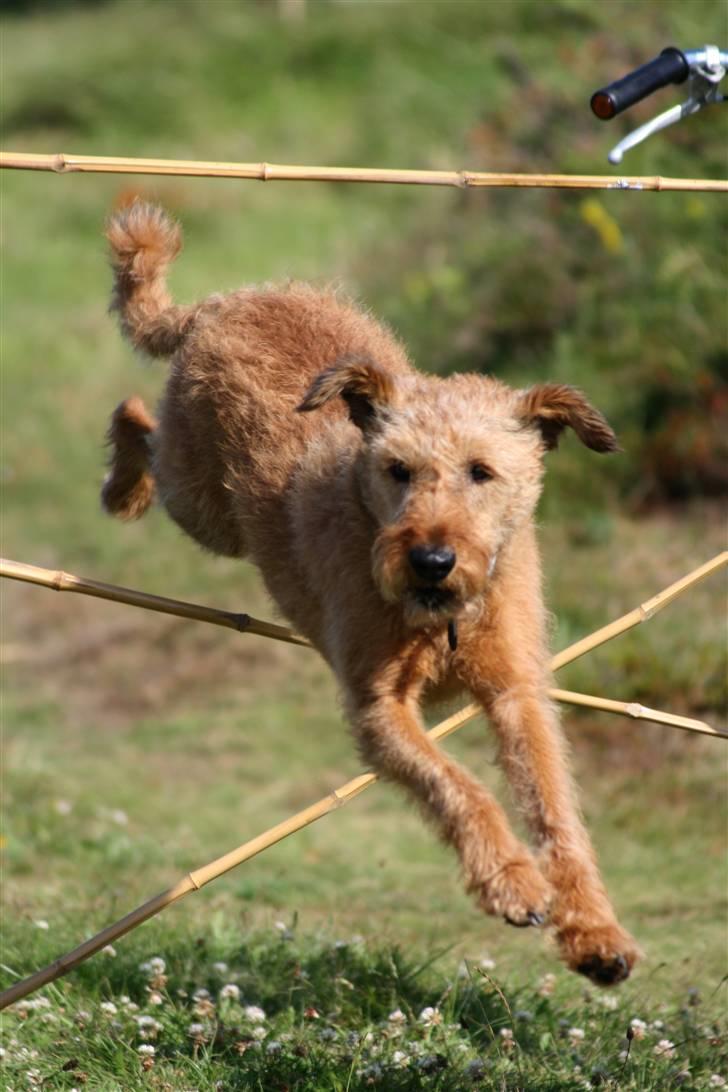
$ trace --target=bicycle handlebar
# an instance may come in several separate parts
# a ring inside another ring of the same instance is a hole
[[[661,52],[659,56],[620,79],[597,91],[592,95],[590,103],[593,113],[602,120],[609,120],[662,87],[672,83],[679,84],[686,80],[690,72],[690,66],[683,52],[675,47],[668,47]]]

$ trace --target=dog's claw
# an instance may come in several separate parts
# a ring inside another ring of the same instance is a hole
[[[504,920],[510,925],[516,928],[526,928],[532,926],[539,926],[543,924],[545,920],[545,915],[537,912],[529,911],[524,919],[517,920],[505,914]]]

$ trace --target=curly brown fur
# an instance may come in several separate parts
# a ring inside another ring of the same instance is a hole
[[[110,469],[102,487],[101,497],[103,506],[109,513],[125,520],[138,519],[144,514],[152,502],[154,494],[154,480],[150,470],[150,454],[148,440],[156,426],[156,422],[147,411],[141,399],[134,397],[122,403],[113,414],[107,436],[107,441],[111,449]]]
[[[417,373],[390,331],[342,297],[301,284],[245,289],[187,309],[171,306],[163,280],[164,268],[179,246],[178,232],[160,211],[139,205],[113,218],[109,230],[116,280],[114,303],[124,331],[136,345],[172,358],[157,429],[149,433],[127,406],[112,429],[116,446],[111,479],[120,482],[121,511],[143,509],[130,503],[149,471],[168,514],[203,546],[217,553],[252,557],[281,611],[330,663],[341,685],[351,725],[363,756],[380,774],[404,786],[460,859],[465,884],[483,910],[522,926],[551,920],[562,959],[602,985],[626,977],[639,951],[614,916],[581,818],[555,713],[547,700],[549,660],[533,514],[541,489],[544,455],[567,426],[589,447],[606,453],[617,448],[611,427],[578,390],[549,384],[520,392],[482,375],[455,375],[445,380]],[[500,742],[501,761],[535,841],[535,853],[518,841],[496,799],[425,735],[421,705],[467,690],[483,704]],[[454,649],[447,633],[456,620],[458,639]]]

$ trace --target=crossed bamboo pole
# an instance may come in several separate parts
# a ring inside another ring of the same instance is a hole
[[[9,152],[0,152],[0,168],[45,171],[63,174],[75,172],[234,178],[242,180],[273,181],[312,181],[449,186],[465,188],[549,188],[627,190],[728,192],[728,180],[698,179],[650,176],[578,175],[480,172],[464,170],[436,171],[432,170],[287,165],[262,162],[246,163],[77,155],[61,153],[53,154]]]
[[[73,575],[64,571],[51,570],[7,559],[0,559],[0,576],[47,587],[53,590],[77,593],[139,607],[157,612],[204,622],[310,648],[309,642],[286,627],[257,619],[245,613],[236,613],[151,594]],[[553,671],[574,659],[599,644],[651,616],[698,580],[726,562],[727,552],[676,583],[623,618],[598,631],[555,657],[551,665]],[[719,731],[702,721],[649,708],[636,703],[629,703],[553,688],[548,692],[552,699],[562,703],[584,706],[667,725],[703,734],[722,735]],[[576,650],[576,656],[571,656],[572,649]],[[562,659],[569,653],[570,660]]]
[[[111,943],[132,930],[170,905],[352,800],[379,779],[375,773],[367,772],[352,779],[314,804],[203,867],[189,873],[172,887],[158,894],[57,960],[0,993],[0,1010],[64,975]],[[25,580],[59,590],[70,590],[149,607],[150,601],[141,602],[140,598],[156,601],[153,609],[236,628],[229,619],[241,617],[159,597],[149,597],[110,585],[82,581],[78,578],[11,562],[1,562],[0,575]],[[649,619],[691,587],[728,564],[728,551],[724,551],[630,612],[556,655],[551,662],[552,670],[562,667],[627,630]],[[470,704],[430,730],[429,736],[433,741],[442,740],[482,712],[477,704]],[[602,699],[594,699],[613,712],[618,704],[634,716],[652,719],[646,714],[658,712]],[[561,695],[561,700],[584,704],[588,696],[555,690],[551,696]],[[726,739],[728,735],[696,721],[701,730]],[[164,603],[175,605],[175,610],[165,611]],[[123,596],[111,595],[112,591],[123,592]],[[216,619],[217,614],[224,616],[228,621]],[[94,587],[90,592],[84,583]]]

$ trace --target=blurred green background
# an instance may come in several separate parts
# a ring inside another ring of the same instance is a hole
[[[263,616],[272,615],[251,566],[205,556],[157,511],[136,526],[113,523],[98,508],[107,416],[121,398],[138,391],[153,402],[164,378],[160,366],[139,366],[106,312],[110,287],[102,225],[111,208],[137,194],[163,204],[183,221],[187,248],[170,275],[176,298],[187,301],[249,281],[292,276],[339,283],[395,326],[425,370],[487,370],[516,385],[550,378],[582,386],[616,426],[624,452],[601,459],[570,438],[550,457],[541,523],[555,649],[626,611],[725,547],[726,435],[726,201],[720,194],[470,191],[431,188],[4,172],[2,184],[2,444],[3,552],[19,560]],[[21,151],[402,167],[616,174],[605,155],[621,134],[680,98],[681,88],[664,91],[608,126],[587,109],[590,92],[672,44],[687,48],[726,39],[726,5],[710,0],[443,2],[307,2],[301,19],[285,18],[285,4],[213,0],[5,4],[2,31],[2,146]],[[4,922],[8,966],[23,973],[175,879],[347,780],[358,766],[325,668],[306,652],[85,599],[3,582]],[[568,710],[565,715],[588,820],[621,915],[649,951],[640,982],[718,982],[726,967],[725,754],[720,743],[616,718]],[[216,913],[243,929],[298,911],[302,923],[478,954],[489,948],[515,976],[554,966],[539,936],[516,934],[479,916],[459,888],[454,864],[396,790],[380,786],[347,809],[245,866],[160,922],[158,939],[192,921],[204,933]],[[649,623],[559,674],[559,685],[705,717],[718,725],[724,718],[724,583],[715,577]],[[725,173],[728,111],[716,107],[628,153],[626,172],[714,178]],[[493,746],[483,725],[471,725],[447,746],[493,784]]]

